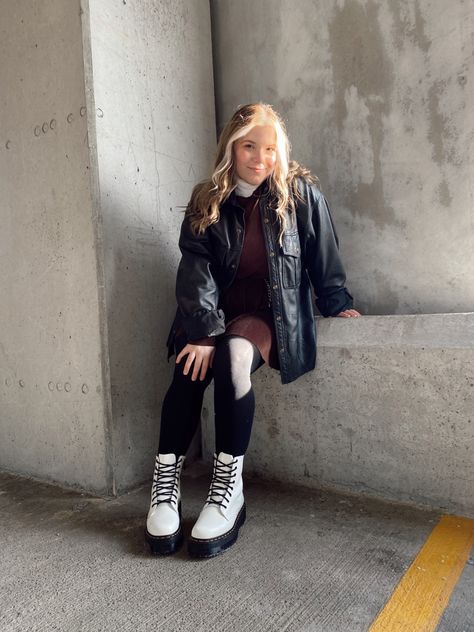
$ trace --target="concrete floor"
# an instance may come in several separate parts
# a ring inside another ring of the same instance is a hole
[[[175,557],[151,557],[142,537],[149,500],[149,485],[110,501],[1,472],[0,477],[0,535],[3,550],[0,561],[0,628],[2,632],[47,630],[78,631],[223,630],[345,632],[366,631],[437,522],[438,514],[360,498],[298,488],[290,488],[245,478],[245,487],[248,517],[236,544],[223,555],[207,560],[190,560],[184,547]],[[474,586],[474,568],[470,559],[436,631],[440,632],[473,632],[474,620],[471,605]],[[206,497],[210,474],[200,462],[187,467],[182,480],[184,531],[188,535]]]

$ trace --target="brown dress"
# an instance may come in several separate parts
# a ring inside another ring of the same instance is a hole
[[[241,336],[251,341],[258,349],[264,360],[271,368],[279,369],[276,335],[274,326],[272,309],[269,303],[270,289],[267,257],[263,231],[258,206],[259,195],[255,193],[248,198],[237,196],[238,203],[245,209],[245,234],[239,266],[233,283],[221,299],[222,307],[227,318],[225,335],[233,334]]]
[[[238,202],[245,211],[245,231],[241,257],[236,275],[230,288],[221,296],[218,307],[224,310],[226,318],[226,332],[220,335],[192,341],[194,344],[213,345],[220,336],[233,335],[241,336],[251,341],[258,349],[264,360],[271,368],[279,369],[276,335],[274,326],[272,309],[269,304],[270,290],[268,265],[263,231],[258,206],[258,189],[249,197],[235,196]]]

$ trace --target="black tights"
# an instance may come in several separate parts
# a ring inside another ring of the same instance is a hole
[[[187,358],[186,354],[175,367],[173,380],[164,398],[162,407],[160,436],[158,452],[162,454],[171,453],[185,456],[200,420],[204,391],[214,377],[214,396],[216,453],[223,452],[236,456],[243,455],[249,444],[255,407],[255,399],[250,377],[252,373],[264,363],[263,359],[257,347],[248,340],[240,336],[233,335],[220,337],[216,344],[212,369],[208,369],[204,380],[191,380],[192,366],[187,375],[182,374]],[[177,355],[187,342],[179,338],[176,342]]]

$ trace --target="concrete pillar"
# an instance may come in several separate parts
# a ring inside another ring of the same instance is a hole
[[[0,286],[0,468],[107,494],[116,493],[150,477],[158,436],[160,404],[173,367],[166,363],[165,337],[174,307],[174,278],[178,258],[177,233],[194,182],[206,174],[215,143],[214,101],[211,59],[209,5],[204,1],[167,4],[148,1],[133,3],[92,0],[48,0],[39,4],[20,0],[13,9],[4,2],[1,18],[1,121],[0,170],[1,179]]]

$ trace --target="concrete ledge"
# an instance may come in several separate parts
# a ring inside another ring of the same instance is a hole
[[[265,478],[317,488],[327,487],[474,516],[474,457],[474,313],[390,316],[365,316],[359,319],[318,319],[318,368],[291,384],[282,386],[277,372],[264,367],[253,376],[257,405],[251,444],[246,456],[246,470]],[[214,447],[212,397],[208,392],[203,413],[203,449],[205,458],[210,459]]]

